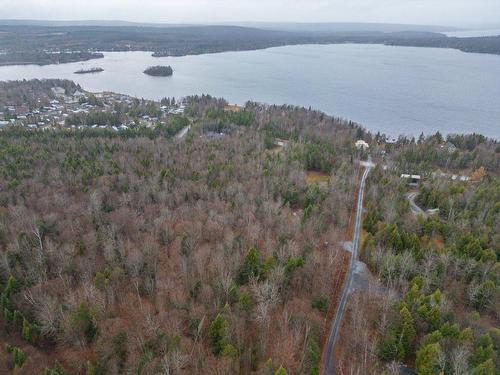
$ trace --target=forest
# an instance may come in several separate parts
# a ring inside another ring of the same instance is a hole
[[[324,344],[345,278],[350,253],[344,249],[352,234],[353,213],[361,168],[358,162],[367,158],[369,152],[355,149],[355,140],[364,139],[370,146],[370,159],[376,164],[369,174],[365,193],[359,267],[335,352],[337,373],[387,375],[414,368],[418,375],[496,375],[500,367],[499,294],[500,270],[500,143],[480,135],[432,135],[387,142],[384,135],[370,133],[357,124],[302,107],[267,105],[251,102],[239,107],[207,95],[187,97],[183,114],[171,114],[151,127],[138,124],[119,132],[110,127],[127,119],[160,115],[160,105],[173,106],[176,100],[165,98],[159,102],[136,99],[114,104],[104,112],[102,99],[86,92],[79,101],[92,104],[92,111],[68,115],[65,128],[34,131],[13,124],[0,130],[0,367],[14,374],[70,375],[139,374],[321,374]],[[53,87],[61,87],[68,95],[82,89],[68,80],[1,82],[0,105],[25,104],[35,106],[54,98]],[[421,182],[414,188],[400,174],[420,174]],[[411,210],[409,194],[414,194],[421,213]],[[71,128],[71,126],[98,124],[107,128]],[[191,128],[184,138],[175,137],[186,126]],[[463,181],[452,177],[468,175]]]
[[[231,51],[254,50],[287,45],[355,43],[444,48],[452,48],[467,52],[500,54],[500,36],[468,38],[447,37],[443,34],[432,32],[342,32],[284,31],[232,26],[180,26],[162,27],[110,26],[43,26],[18,24],[16,25],[0,25],[0,65],[35,64],[40,65],[71,62],[102,58],[102,51],[152,51],[154,56],[180,56]]]
[[[80,130],[29,131],[15,126],[0,131],[0,269],[1,309],[0,362],[17,374],[61,374],[286,373],[318,374],[326,313],[332,286],[346,260],[345,254],[338,243],[344,236],[349,220],[355,176],[350,161],[354,154],[353,140],[363,130],[356,125],[301,108],[265,106],[250,102],[241,112],[227,112],[225,101],[205,96],[188,98],[186,112],[193,126],[185,140],[174,140],[173,133],[141,129],[119,132],[98,129]],[[311,170],[321,171],[331,178],[328,185],[308,184],[305,176]],[[288,148],[276,148],[272,141],[278,135],[291,141]],[[226,135],[215,140],[207,135],[216,130]]]
[[[444,138],[438,134],[417,140],[401,140],[392,150],[385,150],[397,173],[376,166],[369,176],[361,258],[376,279],[369,287],[355,294],[350,317],[345,324],[344,330],[362,327],[359,337],[342,336],[346,343],[344,350],[345,368],[352,370],[347,362],[355,358],[361,359],[354,368],[357,373],[399,374],[401,362],[414,369],[417,374],[428,375],[453,374],[496,375],[500,368],[500,332],[499,328],[500,295],[499,291],[500,271],[498,260],[500,255],[500,183],[499,174],[500,148],[497,142],[478,135],[446,137],[458,147],[452,152],[440,148]],[[425,210],[432,209],[438,211],[417,216],[409,207],[408,192],[416,190],[399,177],[401,171],[418,172],[427,177],[417,189],[417,204]],[[470,171],[470,181],[453,180],[451,176],[433,175],[429,172],[444,168],[453,171]]]

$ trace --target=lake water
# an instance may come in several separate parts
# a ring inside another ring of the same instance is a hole
[[[406,134],[410,135],[429,134],[438,130],[444,133],[464,133],[477,132],[500,139],[500,56],[463,53],[457,50],[369,45],[344,44],[292,46],[245,52],[233,52],[195,56],[154,58],[147,52],[105,53],[105,58],[88,62],[45,66],[14,66],[0,67],[0,80],[43,78],[70,78],[91,91],[113,91],[151,99],[172,96],[178,97],[205,93],[225,98],[232,103],[243,103],[248,100],[277,104],[290,104],[316,108],[331,114],[356,121],[373,131],[380,131],[390,135]],[[150,65],[171,65],[175,71],[173,77],[150,77],[141,72]],[[101,66],[105,71],[97,74],[75,75],[77,69]]]

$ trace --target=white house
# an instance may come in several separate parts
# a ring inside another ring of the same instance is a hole
[[[53,89],[52,87],[52,91],[53,91],[55,95],[61,96],[65,94],[65,89],[61,87],[54,87]]]
[[[388,144],[395,144],[399,141],[397,139],[393,137],[394,138],[387,139],[385,143]]]
[[[274,143],[276,146],[283,147],[287,147],[289,144],[290,143],[286,140],[277,138]]]
[[[357,140],[355,143],[355,145],[357,149],[366,150],[369,148],[369,144],[366,141],[362,140]]]

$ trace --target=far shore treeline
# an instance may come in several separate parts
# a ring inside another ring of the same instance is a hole
[[[36,64],[41,65],[74,62],[103,58],[102,52],[119,51],[150,51],[154,57],[193,55],[231,51],[255,50],[288,45],[309,44],[333,44],[348,43],[445,48],[452,48],[467,52],[500,54],[500,36],[456,38],[435,32],[412,31],[398,32],[338,32],[333,31],[321,32],[294,32],[232,26],[189,26],[162,28],[158,27],[62,26],[7,25],[0,25],[0,66],[8,65]]]

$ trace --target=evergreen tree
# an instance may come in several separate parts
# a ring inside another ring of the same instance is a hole
[[[259,253],[257,249],[253,247],[249,251],[245,258],[244,262],[240,267],[238,273],[237,280],[240,285],[246,284],[252,278],[256,278],[261,276],[263,270],[263,266],[261,258]]]
[[[212,348],[212,350],[215,355],[219,355],[223,352],[225,348],[228,343],[228,325],[226,321],[221,314],[218,314],[214,320],[210,323],[208,330],[208,335]]]
[[[414,321],[412,316],[410,312],[406,306],[403,306],[400,311],[401,321],[401,331],[400,335],[401,339],[400,338],[404,351],[403,357],[405,357],[411,352],[411,348],[415,339],[416,335],[416,331],[414,325]]]
[[[439,365],[439,359],[442,354],[441,347],[439,343],[433,343],[425,346],[418,350],[416,356],[416,370],[419,375],[440,375],[441,371]]]
[[[474,368],[472,372],[472,375],[495,375],[495,367],[494,363],[492,359],[490,359]]]

